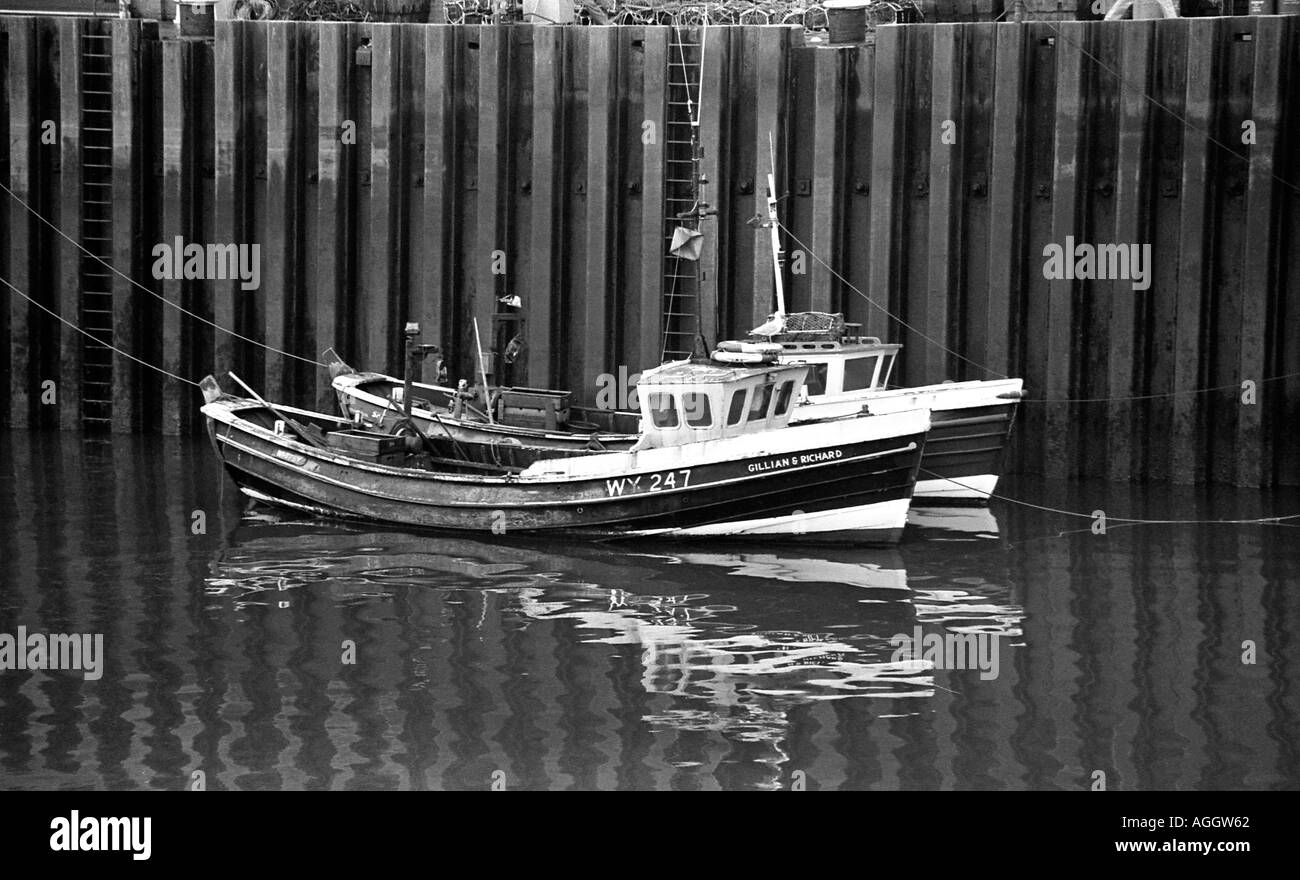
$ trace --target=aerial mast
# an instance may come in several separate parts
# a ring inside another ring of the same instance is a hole
[[[771,170],[767,176],[768,194],[767,198],[768,212],[768,224],[770,231],[776,302],[776,310],[775,317],[780,318],[785,315],[785,306],[783,284],[784,253],[780,243],[775,184],[775,151],[773,134],[769,131]]]

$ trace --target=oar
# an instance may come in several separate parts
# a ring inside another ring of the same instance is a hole
[[[484,354],[481,343],[477,318],[473,318],[473,323],[480,370],[484,390],[486,409],[487,411],[486,416],[489,424],[495,423],[492,411],[493,407],[491,397],[491,393],[488,385]]]
[[[272,413],[295,429],[310,445],[323,449],[329,448],[326,444],[318,440],[302,425],[284,413],[264,399],[233,372],[229,371],[228,375],[258,402],[269,409]]]

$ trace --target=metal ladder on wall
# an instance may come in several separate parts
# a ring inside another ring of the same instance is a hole
[[[698,29],[673,27],[668,48],[667,106],[665,140],[665,216],[663,334],[661,361],[687,358],[692,352],[698,327],[699,278],[698,263],[672,255],[669,250],[674,231],[678,226],[697,227],[699,221],[678,219],[678,215],[692,211],[700,200],[699,107],[701,72],[701,48]]]
[[[89,21],[81,38],[82,79],[81,86],[81,226],[80,243],[85,250],[109,264],[112,260],[112,66],[111,37],[102,23]],[[81,326],[91,336],[83,337],[82,364],[82,422],[85,429],[106,429],[112,424],[113,361],[110,346],[113,339],[113,311],[112,274],[107,266],[83,252],[80,262],[81,294]]]

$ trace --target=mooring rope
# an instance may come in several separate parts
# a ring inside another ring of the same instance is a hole
[[[1288,520],[1300,520],[1300,514],[1242,519],[1201,520],[1197,519],[1148,519],[1112,516],[1103,513],[1108,528],[1113,523],[1123,525],[1285,525]],[[929,477],[944,480],[960,487],[996,500],[1049,513],[1092,520],[1098,519],[1095,514],[1042,505],[993,493],[987,493],[980,489],[963,483],[958,479],[941,475],[922,467],[918,471]]]
[[[106,342],[61,316],[29,296],[4,278],[0,276],[0,281],[13,292],[55,319],[97,343],[128,359],[171,378],[195,387],[200,387],[199,383],[181,376],[172,373],[162,368],[141,359]]]
[[[1009,378],[1004,375],[973,360],[951,349],[907,323],[879,304],[867,294],[853,284],[808,247],[783,224],[778,221],[778,226],[816,262],[825,268],[846,287],[901,326],[942,350],[998,378]],[[1224,385],[1129,396],[1082,398],[1020,398],[1020,402],[1052,404],[1111,403],[1159,399],[1179,396],[1211,393],[1230,389],[1241,390],[1241,383],[1232,383]],[[1253,381],[1257,384],[1300,378],[1300,371],[1259,378]]]
[[[44,224],[53,230],[60,236],[109,270],[135,287],[162,301],[169,306],[221,332],[240,340],[292,359],[324,368],[329,366],[310,358],[300,356],[266,344],[221,326],[215,322],[188,310],[138,282],[86,248],[20,198],[1,182],[0,188],[14,200]]]
[[[783,223],[777,220],[777,227],[783,231],[806,253],[816,262],[821,265],[843,284],[889,318],[916,335],[947,353],[998,378],[1010,378],[963,355],[924,333],[877,303],[874,299],[854,285],[804,243]]]

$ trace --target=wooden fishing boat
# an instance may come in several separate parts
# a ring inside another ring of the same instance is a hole
[[[871,414],[884,414],[925,407],[931,411],[931,423],[914,497],[923,503],[984,503],[995,490],[1024,382],[1019,379],[954,382],[894,389],[887,386],[901,346],[858,334],[856,326],[844,323],[841,315],[797,313],[781,316],[783,327],[796,328],[750,338],[764,342],[721,343],[719,353],[760,361],[761,345],[779,346],[778,363],[808,365],[808,380],[791,417],[794,424],[861,413],[864,405]],[[481,460],[497,460],[524,466],[543,458],[631,448],[640,436],[632,431],[593,431],[594,424],[561,422],[562,428],[548,430],[499,421],[489,424],[481,414],[452,412],[457,390],[415,382],[411,421],[433,439],[454,438]],[[392,431],[402,422],[403,380],[376,373],[359,373],[337,360],[332,363],[333,383],[343,415],[370,429]],[[620,412],[623,425],[637,416]]]
[[[794,313],[773,315],[781,329],[769,326],[766,333],[753,336],[781,347],[780,363],[809,365],[806,399],[793,415],[793,423],[851,413],[864,407],[877,415],[924,406],[931,410],[931,427],[914,497],[920,503],[986,503],[999,479],[1019,400],[1023,395],[1023,381],[1018,378],[943,383],[890,389],[888,382],[902,346],[859,334],[857,325],[846,324],[840,314]]]
[[[210,376],[204,381],[205,413],[216,452],[242,491],[258,500],[332,517],[355,518],[401,526],[486,533],[567,534],[596,537],[735,537],[838,543],[895,543],[903,531],[929,424],[929,413],[924,408],[878,416],[853,415],[789,425],[808,367],[801,365],[738,366],[711,362],[676,362],[647,371],[641,382],[642,432],[630,449],[542,459],[524,468],[483,464],[429,445],[426,436],[399,437],[356,429],[351,420],[225,395]]]
[[[931,411],[931,424],[914,496],[921,503],[986,503],[996,488],[1024,384],[1019,378],[944,383],[906,388],[888,387],[901,346],[861,334],[859,325],[846,323],[842,315],[814,312],[786,313],[774,181],[769,174],[768,221],[773,258],[776,311],[745,340],[719,343],[713,357],[741,366],[773,362],[808,366],[809,373],[791,420],[794,425],[858,413],[889,414],[922,407]],[[638,437],[634,413],[584,413],[605,423],[569,420],[568,408],[550,404],[564,392],[502,388],[479,413],[465,402],[465,390],[402,381],[376,373],[358,373],[329,352],[333,382],[343,414],[365,426],[387,431],[409,422],[431,436],[443,437],[526,464],[547,457],[632,448]],[[404,392],[413,398],[403,420]],[[522,403],[513,409],[504,403],[514,398]],[[524,448],[497,450],[511,444]]]

